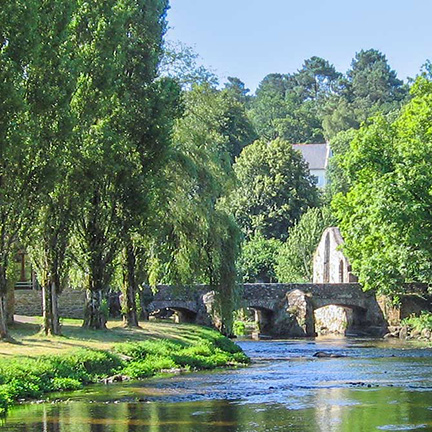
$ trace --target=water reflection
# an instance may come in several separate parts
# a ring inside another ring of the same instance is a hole
[[[432,356],[430,350],[375,344],[357,341],[319,342],[281,342],[248,342],[243,347],[257,361],[252,367],[239,370],[192,374],[168,379],[162,379],[108,386],[95,386],[82,391],[64,395],[65,401],[61,403],[29,404],[14,408],[0,429],[9,432],[133,432],[138,431],[161,432],[269,432],[284,431],[367,432],[377,430],[432,430]],[[317,360],[311,357],[315,350],[330,350],[350,356],[345,358]]]
[[[324,389],[316,393],[316,407],[299,410],[291,410],[280,404],[244,404],[240,402],[215,400],[187,403],[149,403],[89,404],[82,402],[76,402],[53,405],[32,405],[14,410],[1,430],[19,432],[64,432],[136,432],[140,431],[157,432],[220,432],[310,431],[337,432],[368,432],[374,430],[411,430],[421,428],[432,428],[430,408],[432,404],[431,393],[405,392],[400,389],[358,390],[336,389]]]

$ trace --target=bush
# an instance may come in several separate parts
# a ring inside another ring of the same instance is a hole
[[[120,344],[115,347],[115,352],[123,354],[133,358],[134,359],[145,359],[147,355],[158,355],[162,356],[182,349],[184,345],[179,342],[169,341],[171,340],[162,339],[162,340],[127,343]]]
[[[401,323],[421,332],[423,329],[427,329],[432,331],[432,313],[428,312],[422,312],[420,316],[415,316],[413,315],[409,317],[404,319]]]
[[[9,406],[11,405],[13,401],[10,396],[7,387],[4,385],[0,385],[0,416],[1,416],[5,415],[7,411]]]
[[[61,391],[70,390],[77,390],[81,388],[82,388],[82,383],[78,380],[73,378],[63,377],[55,377],[52,382],[52,386],[53,390]]]
[[[235,321],[233,327],[233,331],[236,336],[244,336],[246,333],[246,324],[242,321]]]

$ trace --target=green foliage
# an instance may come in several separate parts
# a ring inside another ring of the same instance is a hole
[[[226,206],[231,210],[247,238],[251,237],[255,232],[259,232],[266,238],[285,239],[289,229],[309,207],[317,206],[319,200],[318,193],[308,169],[301,155],[292,148],[291,144],[281,139],[277,139],[271,142],[259,140],[244,149],[234,166],[234,170],[237,176],[239,185],[233,193],[228,197]]]
[[[276,274],[279,281],[285,283],[296,283],[311,282],[313,274],[313,256],[321,238],[323,231],[327,228],[333,225],[334,219],[329,208],[323,207],[309,209],[300,219],[296,225],[290,229],[288,238],[279,250],[279,254],[276,259],[277,263],[276,268]]]
[[[269,140],[281,138],[291,143],[308,143],[323,142],[324,138],[321,120],[321,113],[326,100],[338,90],[341,76],[329,62],[319,57],[313,57],[304,61],[303,67],[297,72],[291,75],[271,74],[263,79],[257,91],[257,95],[251,106],[250,116],[260,137]]]
[[[136,343],[126,343],[118,345],[115,347],[116,352],[132,357],[135,359],[145,359],[148,355],[159,356],[164,354],[168,354],[184,348],[182,343],[169,340],[163,340],[151,341],[152,340]]]
[[[246,333],[246,324],[242,321],[237,321],[239,320],[235,321],[234,320],[233,331],[236,336],[244,336]]]
[[[167,340],[155,341],[147,341],[139,343],[128,343],[119,345],[115,351],[131,357],[135,359],[127,365],[123,373],[136,378],[151,376],[161,370],[166,370],[178,368],[195,369],[210,369],[232,363],[237,364],[244,363],[248,361],[242,352],[240,348],[227,338],[221,336],[212,340],[200,341],[191,345],[186,345],[181,343]]]
[[[32,205],[37,198],[39,179],[37,173],[43,163],[43,153],[39,152],[33,128],[33,120],[29,114],[27,102],[29,65],[38,51],[37,38],[37,12],[39,4],[36,0],[24,1],[7,0],[2,2],[0,10],[0,26],[1,30],[0,43],[0,198],[0,308],[0,338],[7,338],[6,315],[6,293],[8,285],[7,276],[9,265],[13,263],[13,254],[18,237],[26,222],[34,214]]]
[[[176,284],[205,283],[213,287],[216,293],[216,313],[220,316],[224,333],[230,333],[232,314],[234,306],[237,275],[235,265],[240,243],[240,232],[233,219],[219,204],[220,199],[233,185],[234,178],[231,162],[234,155],[233,151],[247,134],[243,128],[243,122],[232,121],[240,105],[228,92],[216,90],[209,85],[195,86],[185,95],[183,116],[177,120],[174,130],[174,148],[164,172],[165,178],[157,193],[159,203],[157,225],[153,225],[155,235],[151,241],[151,254],[148,259],[150,282],[159,281]]]
[[[331,97],[324,108],[323,122],[326,138],[331,139],[341,131],[359,127],[361,123],[365,121],[370,117],[379,113],[385,114],[399,110],[401,105],[407,98],[407,87],[398,79],[395,71],[391,69],[385,55],[375,49],[363,50],[356,54],[346,77],[343,81],[341,91]]]
[[[208,84],[213,87],[217,87],[218,79],[214,72],[200,64],[200,56],[189,46],[179,41],[165,41],[163,56],[159,68],[162,75],[175,79],[182,87],[189,90],[195,85],[199,85]]]
[[[390,68],[385,55],[373,48],[368,50],[362,50],[356,54],[352,62],[351,67],[347,74],[350,84],[349,89],[358,104],[362,103],[369,107],[373,106],[377,103],[383,104],[387,102],[398,101],[402,100],[406,95],[406,90],[403,86],[403,82],[397,78],[396,72]],[[363,119],[367,118],[367,113]]]
[[[65,391],[70,390],[68,391],[77,390],[81,388],[82,388],[82,383],[78,380],[73,378],[67,377],[54,377],[52,381],[52,387],[53,391]]]
[[[340,192],[344,193],[348,192],[349,186],[349,178],[346,172],[342,167],[345,160],[347,158],[350,151],[350,145],[355,136],[356,132],[353,128],[348,130],[339,132],[330,142],[330,147],[332,152],[332,156],[329,161],[329,165],[327,171],[327,175],[328,183],[325,192],[326,201],[330,202],[333,196]]]
[[[16,400],[24,398],[39,398],[45,393],[60,390],[73,390],[78,389],[84,384],[96,382],[102,378],[117,372],[123,366],[123,362],[116,356],[107,352],[82,349],[73,354],[62,356],[47,356],[38,358],[2,359],[0,363],[0,411],[4,413],[9,405]]]
[[[432,177],[428,168],[432,157],[432,147],[430,134],[432,105],[432,83],[420,76],[413,87],[412,94],[413,98],[404,108],[395,121],[379,116],[360,129],[351,143],[351,150],[342,166],[348,176],[351,187],[346,195],[340,194],[333,199],[333,207],[340,221],[341,230],[345,240],[344,249],[352,264],[354,271],[365,288],[378,288],[382,291],[398,294],[405,282],[420,282],[429,283],[432,276],[432,259],[430,219],[432,204],[429,191],[432,190]]]
[[[432,313],[428,312],[423,312],[418,316],[413,315],[409,317],[404,319],[401,321],[401,325],[405,325],[414,329],[420,332],[425,329],[430,330],[432,331]]]
[[[272,282],[277,281],[275,269],[277,257],[282,243],[276,239],[265,239],[262,234],[256,233],[254,236],[244,242],[238,262],[238,268],[243,277],[244,282]]]

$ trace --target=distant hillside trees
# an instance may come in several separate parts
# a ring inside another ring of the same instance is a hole
[[[384,54],[373,49],[359,51],[353,60],[350,68],[345,75],[339,72],[326,60],[319,57],[313,57],[305,61],[301,69],[292,74],[269,74],[262,80],[250,105],[250,116],[260,136],[270,140],[280,137],[292,143],[305,143],[322,142],[333,137],[338,132],[352,128],[356,128],[371,115],[378,112],[389,112],[399,108],[406,98],[408,89],[390,67]]]

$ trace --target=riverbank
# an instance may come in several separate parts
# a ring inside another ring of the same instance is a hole
[[[214,330],[196,325],[160,323],[141,323],[142,329],[124,329],[120,321],[109,321],[107,331],[98,331],[82,329],[80,320],[65,320],[62,327],[63,336],[49,338],[40,333],[40,327],[35,318],[32,322],[18,322],[11,327],[11,336],[16,340],[15,344],[5,343],[0,344],[0,413],[5,414],[10,405],[23,399],[41,398],[45,394],[52,391],[75,390],[89,384],[104,381],[119,381],[145,378],[160,373],[174,373],[247,364],[248,359],[239,347],[230,340]]]

